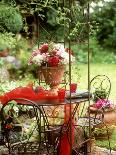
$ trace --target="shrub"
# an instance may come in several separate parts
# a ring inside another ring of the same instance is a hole
[[[116,19],[116,2],[114,1],[110,2],[107,2],[103,7],[99,8],[99,7],[95,9],[94,13],[93,14],[92,18],[97,24],[98,22],[98,26],[96,30],[97,34],[97,38],[100,44],[105,47],[115,48],[116,46]]]
[[[2,3],[0,3],[0,31],[4,31],[5,30],[9,32],[17,33],[18,32],[22,29],[23,23],[22,17],[16,8],[13,7]]]

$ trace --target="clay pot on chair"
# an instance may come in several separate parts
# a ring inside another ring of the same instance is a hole
[[[90,108],[90,116],[102,119],[102,121],[106,124],[116,125],[116,111],[115,113],[114,109],[108,108],[108,109],[103,111],[103,110],[95,108],[94,105],[91,105]]]

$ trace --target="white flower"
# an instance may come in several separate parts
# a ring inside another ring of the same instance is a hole
[[[62,52],[66,52],[65,51],[64,45],[60,44],[57,44],[53,47],[56,49]]]
[[[33,62],[39,66],[41,66],[41,64],[45,59],[43,55],[39,54],[35,56],[34,56],[32,60]]]
[[[63,57],[62,63],[64,64],[68,64],[69,62],[69,54],[66,52],[62,52],[61,55],[62,59]],[[74,62],[75,60],[75,56],[74,58],[71,54],[71,62]]]

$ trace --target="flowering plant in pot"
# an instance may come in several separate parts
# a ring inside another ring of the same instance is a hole
[[[71,62],[73,62],[75,61],[75,57],[73,55],[72,51],[67,48],[65,49],[63,45],[61,44],[56,44],[52,42],[48,43],[45,43],[41,45],[40,46],[37,50],[33,51],[31,56],[29,60],[29,63],[30,65],[33,64],[37,65],[42,72],[44,76],[46,84],[50,85],[50,86],[52,90],[57,88],[61,81],[61,79],[63,75],[65,68],[65,67],[69,62],[69,53],[71,53],[70,58],[71,58]]]
[[[93,92],[93,97],[94,105],[93,103],[90,107],[90,111],[93,111],[100,110],[100,109],[105,111],[114,110],[115,107],[113,102],[107,98],[108,93],[107,93],[105,89],[96,89],[94,93]]]

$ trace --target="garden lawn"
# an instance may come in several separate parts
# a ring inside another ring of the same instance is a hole
[[[116,150],[116,127],[115,129],[110,140],[110,145],[112,150]],[[109,144],[108,140],[96,140],[96,145],[98,145],[100,147],[104,147],[108,149],[109,149]]]
[[[116,103],[116,65],[112,64],[90,64],[90,79],[91,79],[95,76],[99,74],[103,74],[108,76],[111,82],[111,91],[110,96],[109,98],[114,101],[115,105]],[[88,73],[87,64],[82,65],[80,64],[78,65],[76,66],[78,66],[78,70],[80,77],[81,78],[77,81],[79,82],[78,85],[78,89],[87,89],[88,81]],[[73,78],[76,78],[76,74],[75,77]]]

